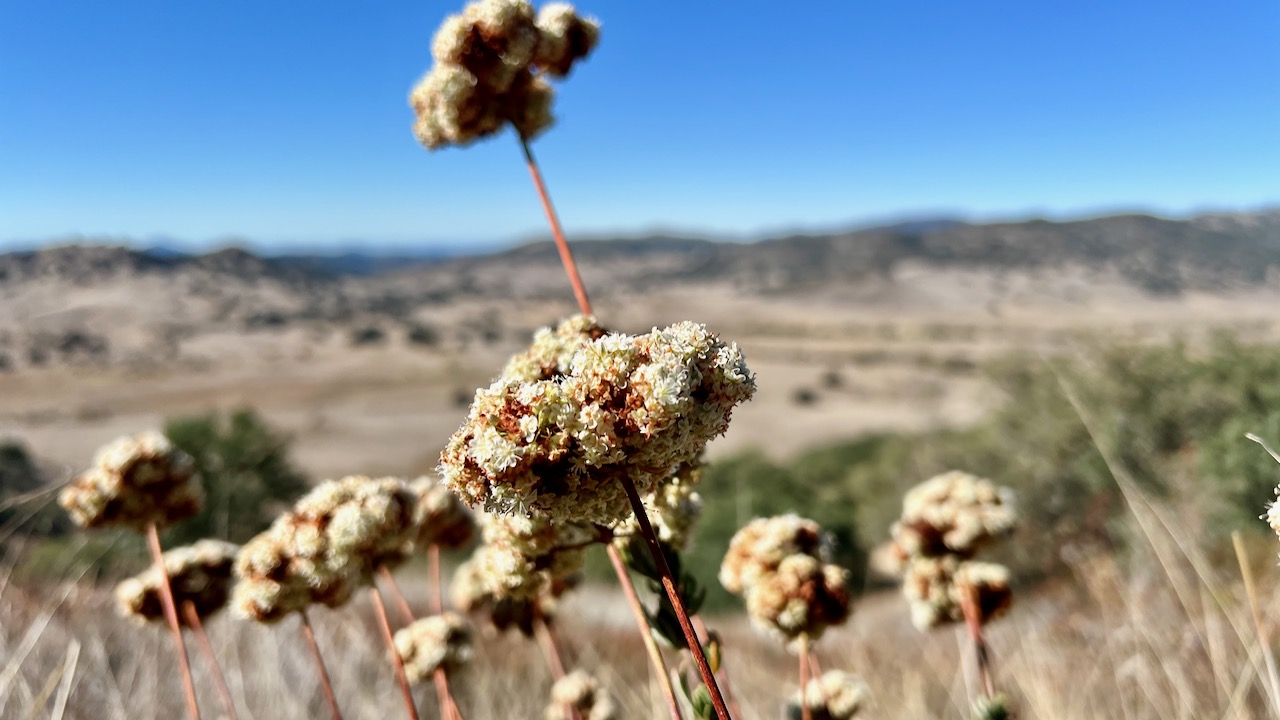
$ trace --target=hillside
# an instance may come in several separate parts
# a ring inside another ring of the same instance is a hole
[[[574,250],[596,301],[652,294],[716,293],[730,297],[788,299],[830,305],[916,312],[968,310],[997,314],[1005,307],[1087,307],[1097,302],[1154,303],[1190,293],[1226,294],[1275,289],[1280,258],[1280,211],[1174,220],[1128,215],[1064,222],[1035,221],[992,224],[949,222],[912,223],[833,234],[781,237],[747,244],[672,237],[576,241]],[[543,241],[488,255],[452,258],[419,254],[388,258],[361,255],[260,257],[236,248],[196,256],[95,245],[67,246],[0,255],[0,370],[55,365],[155,365],[192,357],[201,337],[240,338],[303,327],[312,340],[337,332],[354,344],[375,344],[397,335],[422,346],[468,334],[495,334],[492,304],[516,299],[562,305],[569,295],[554,246]]]

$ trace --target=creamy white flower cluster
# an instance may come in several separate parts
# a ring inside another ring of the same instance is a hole
[[[464,617],[451,611],[418,620],[395,633],[394,646],[403,663],[406,675],[410,683],[417,684],[429,679],[437,669],[443,669],[447,672],[454,672],[469,662],[472,656],[472,634],[470,626]]]
[[[513,592],[507,589],[510,581],[505,577],[497,577],[500,573],[495,562],[486,556],[494,552],[492,547],[483,544],[473,554],[469,560],[458,567],[454,574],[450,591],[452,603],[461,611],[484,616],[492,627],[500,632],[515,628],[527,637],[533,637],[538,623],[551,621],[557,609],[559,598],[578,584],[581,579],[580,573],[561,577],[552,577],[549,573],[522,577],[531,583],[532,587],[520,587]]]
[[[847,589],[848,571],[827,562],[828,552],[819,526],[812,521],[792,515],[754,520],[735,534],[720,570],[720,582],[731,592],[745,595],[748,613],[753,625],[778,637],[796,651],[802,639],[817,641],[828,627],[843,623],[848,617],[851,599]]]
[[[322,483],[301,499],[291,511],[278,518],[269,529],[247,542],[238,556],[235,569],[238,581],[233,594],[233,606],[239,616],[270,623],[292,612],[302,610],[315,601],[333,608],[344,604],[357,588],[367,583],[375,567],[404,558],[406,546],[415,542],[420,532],[414,522],[419,497],[402,479],[355,476]]]
[[[198,513],[205,497],[192,457],[174,447],[160,432],[148,431],[134,437],[123,437],[99,449],[92,467],[75,478],[59,495],[59,502],[77,525],[90,528],[116,526],[144,530],[151,522],[162,528]]]
[[[576,669],[555,682],[551,691],[551,701],[544,711],[544,720],[564,720],[566,707],[575,709],[583,720],[615,720],[618,716],[617,707],[600,680],[580,669]]]
[[[864,682],[856,675],[838,670],[830,670],[820,677],[810,679],[805,689],[803,700],[799,691],[794,693],[787,706],[787,720],[800,720],[803,716],[802,702],[808,706],[812,720],[848,720],[856,716],[869,699],[869,690]]]
[[[202,618],[217,612],[226,604],[231,590],[234,560],[240,546],[219,540],[203,539],[191,545],[172,549],[163,554],[163,563],[169,579],[175,605],[180,609],[186,601],[192,603],[198,615]],[[161,591],[162,577],[153,565],[145,571],[118,584],[115,593],[120,614],[139,622],[156,621],[164,619]],[[186,625],[185,615],[179,611],[179,622]]]
[[[462,145],[495,133],[510,122],[525,140],[534,137],[554,123],[550,110],[554,93],[545,76],[564,78],[578,60],[585,58],[598,43],[599,25],[594,19],[580,17],[568,3],[550,3],[536,16],[529,0],[480,0],[467,5],[461,14],[448,17],[438,30],[431,46],[435,65],[411,92],[409,101],[417,117],[413,130],[423,145],[432,150],[449,145]]]
[[[642,335],[606,334],[576,349],[564,374],[546,380],[526,381],[504,377],[477,392],[467,422],[451,439],[441,458],[441,473],[446,483],[471,506],[483,505],[490,512],[534,514],[562,521],[584,521],[610,525],[624,518],[631,508],[621,480],[630,479],[642,496],[649,493],[680,464],[696,459],[710,440],[726,430],[733,407],[751,397],[756,385],[736,344],[726,344],[700,324],[685,322]]]
[[[921,630],[964,620],[962,600],[968,594],[982,623],[998,617],[1013,603],[1008,570],[1002,566],[972,560],[980,549],[1008,535],[1016,525],[1017,515],[1011,490],[967,473],[952,471],[927,480],[906,493],[902,518],[893,526],[893,545],[878,554],[903,574],[904,594],[910,604],[913,622]]]

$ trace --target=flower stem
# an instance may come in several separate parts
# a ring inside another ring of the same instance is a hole
[[[393,575],[389,569],[384,565],[379,565],[378,572],[380,576],[388,586],[399,611],[403,617],[406,624],[411,624],[415,621],[415,617],[410,606],[395,580]]]
[[[643,536],[661,576],[662,585],[676,614],[703,682],[708,690],[719,720],[731,720],[731,717],[701,644],[692,625],[672,572],[656,535],[648,518],[642,501],[634,484],[625,474],[620,480],[627,495]]]
[[[181,672],[188,715],[194,720],[201,720],[186,649],[179,622],[169,577],[163,561],[163,554],[155,522],[149,522],[146,529],[147,540],[155,568],[160,577],[160,592],[164,614],[173,636]]]
[[[730,710],[734,715],[742,715],[734,694],[730,677],[723,656],[723,650],[718,670],[720,674],[717,678],[721,681],[724,695]],[[700,615],[695,614],[691,616],[691,621],[698,635],[700,642],[709,643],[711,635]]]
[[[406,707],[407,713],[411,720],[418,720],[419,716],[413,701],[411,689],[404,668],[403,662],[396,648],[384,602],[381,594],[376,585],[370,588],[376,614],[383,637],[391,654],[396,675]]]
[[[800,646],[799,650],[799,676],[802,720],[812,720],[812,710],[808,701],[807,687],[809,679],[810,661],[809,640],[807,634],[802,634],[799,639]]]
[[[298,612],[301,618],[301,630],[315,660],[321,683],[322,690],[334,720],[342,720],[342,715],[324,662],[313,629],[306,611],[302,610]]]
[[[443,613],[444,609],[440,551],[439,544],[431,543],[428,552],[430,579],[432,586],[432,593],[433,613],[438,614]]]
[[[189,600],[185,600],[182,605],[183,615],[186,622],[196,636],[198,643],[212,670],[216,688],[226,711],[229,720],[237,720],[237,713],[224,675],[218,662],[195,605]]]
[[[667,666],[655,639],[646,614],[637,593],[633,582],[618,549],[613,543],[608,543],[605,548],[634,615],[644,644],[673,720],[682,720]]]
[[[534,616],[534,630],[537,640],[555,680],[559,681],[565,677],[566,673],[559,647],[550,624],[540,613]],[[581,716],[577,708],[570,704],[564,706],[566,720],[581,720]]]
[[[960,587],[961,607],[973,644],[982,690],[986,699],[991,701],[996,696],[990,662],[989,650],[984,637],[981,617],[979,611],[975,588],[967,583],[962,583]]]
[[[563,234],[558,218],[552,205],[538,166],[526,139],[517,133],[535,188],[548,220],[563,265],[567,274],[579,307],[584,315],[592,315],[592,308],[572,254]]]
[[[441,717],[447,720],[451,718],[462,720],[462,716],[450,691],[446,672],[442,669],[438,669],[432,673],[441,710]],[[407,624],[415,622],[415,617],[404,595],[390,570],[384,565],[379,565],[378,572],[389,588],[397,605]],[[443,608],[442,591],[439,581],[438,564],[438,550],[435,556],[436,566],[433,573],[437,607]],[[434,544],[430,548],[438,548]]]

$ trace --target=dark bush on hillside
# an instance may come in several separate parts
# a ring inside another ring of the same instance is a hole
[[[252,410],[242,410],[223,418],[216,414],[170,420],[165,427],[165,433],[175,446],[192,455],[203,481],[206,493],[205,506],[198,515],[174,527],[168,534],[167,541],[176,544],[185,544],[207,536],[242,543],[268,526],[276,514],[307,489],[306,477],[292,465],[288,455],[289,437],[270,427]]]

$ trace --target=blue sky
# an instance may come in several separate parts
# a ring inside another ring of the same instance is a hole
[[[743,237],[799,228],[831,228],[886,217],[947,213],[982,218],[1090,214],[1131,207],[1178,215],[1204,208],[1254,208],[1280,202],[1280,4],[1274,0],[1013,2],[922,0],[912,2],[688,3],[582,0],[578,7],[603,21],[602,45],[557,91],[557,125],[533,145],[569,234],[577,235],[669,229]],[[436,24],[461,4],[439,2],[7,0],[0,6],[0,246],[70,235],[146,239],[163,236],[202,246],[238,236],[268,247],[334,248],[361,241],[382,245],[508,241],[546,234],[541,214],[510,132],[466,149],[427,153],[413,139],[406,92],[430,64],[429,45]]]

